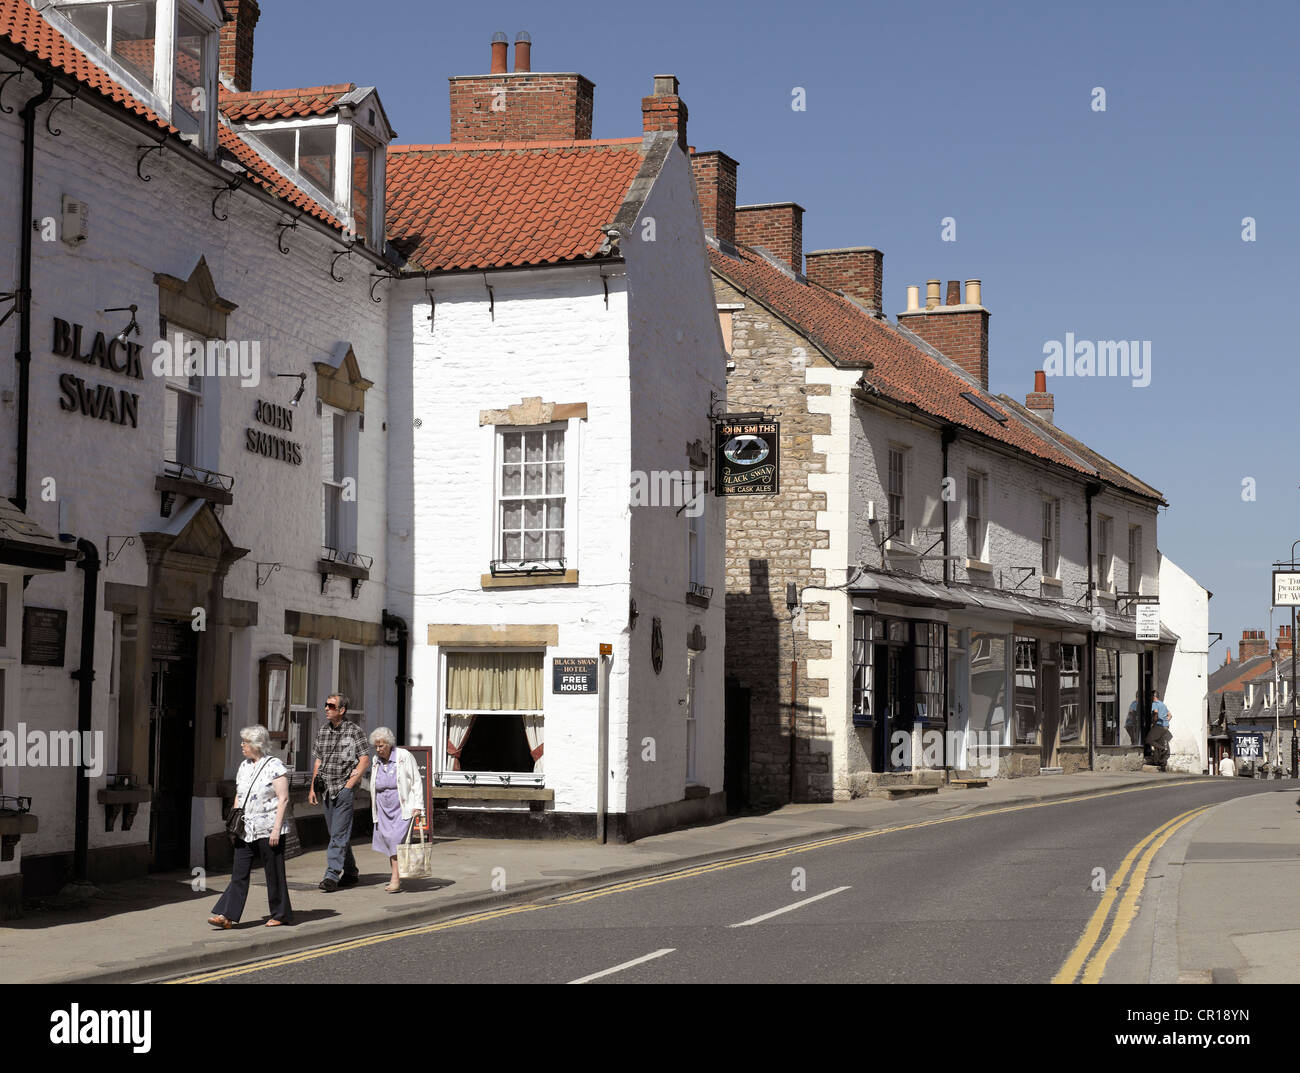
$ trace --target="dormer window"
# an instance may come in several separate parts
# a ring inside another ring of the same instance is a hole
[[[295,169],[316,189],[318,197],[331,198],[334,191],[337,127],[333,122],[318,125],[276,128],[257,128],[256,133],[263,143],[287,165]]]
[[[58,0],[48,8],[57,27],[138,99],[175,126],[189,140],[210,153],[216,141],[218,29],[225,15],[217,0]]]
[[[91,3],[66,7],[65,13],[71,22],[92,42],[115,59],[145,86],[151,88],[154,82],[156,27],[156,5],[154,0],[133,0],[119,3]]]
[[[375,146],[354,130],[353,137],[351,207],[357,238],[373,248],[378,244],[372,225],[375,221],[371,209],[376,202],[374,185],[376,177],[375,160]]]

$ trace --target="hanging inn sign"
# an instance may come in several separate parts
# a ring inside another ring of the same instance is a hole
[[[715,486],[717,495],[776,495],[779,491],[779,451],[780,441],[779,422],[724,416],[715,422]]]

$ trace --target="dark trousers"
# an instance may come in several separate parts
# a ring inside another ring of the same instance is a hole
[[[322,809],[330,836],[329,844],[327,849],[326,876],[335,880],[346,878],[350,880],[358,876],[359,870],[354,858],[350,843],[352,833],[355,791],[345,787],[333,798],[326,796],[322,799]]]
[[[267,886],[268,904],[271,918],[286,922],[292,913],[285,871],[283,835],[278,845],[272,847],[267,837],[252,843],[242,841],[235,843],[233,868],[230,883],[213,910],[213,915],[221,915],[235,922],[240,920],[248,894],[253,861],[255,856],[259,858],[264,870]]]

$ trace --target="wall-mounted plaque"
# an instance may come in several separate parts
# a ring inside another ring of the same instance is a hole
[[[594,694],[598,692],[597,666],[599,661],[594,657],[557,657],[552,660],[553,676],[553,693],[562,694]]]
[[[67,610],[28,606],[24,608],[21,659],[23,665],[60,667],[64,665],[67,622]]]

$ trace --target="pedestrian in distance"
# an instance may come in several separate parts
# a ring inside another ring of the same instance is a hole
[[[229,884],[214,908],[208,923],[222,929],[229,929],[241,919],[248,894],[252,866],[255,855],[262,863],[266,880],[269,914],[265,926],[280,926],[290,922],[291,907],[285,871],[283,836],[290,830],[286,818],[289,801],[287,769],[282,761],[270,753],[270,739],[267,727],[256,725],[243,728],[240,735],[244,761],[237,770],[235,808],[243,808],[243,838],[235,843],[232,876]]]
[[[364,778],[370,762],[365,734],[358,725],[347,720],[348,697],[335,692],[328,697],[325,707],[326,720],[315,737],[313,746],[314,768],[308,800],[311,805],[321,802],[330,837],[325,874],[318,888],[330,893],[357,883],[359,874],[350,844],[353,819],[355,791]]]
[[[1161,701],[1159,691],[1153,689],[1150,694],[1153,722],[1145,742],[1152,747],[1152,760],[1162,771],[1166,771],[1169,754],[1168,742],[1173,738],[1170,730],[1171,714],[1166,705]]]
[[[1219,774],[1222,776],[1232,777],[1236,775],[1235,766],[1231,754],[1225,754],[1220,762],[1220,769]]]
[[[370,789],[374,831],[371,848],[388,856],[391,870],[390,884],[384,889],[390,894],[401,890],[397,847],[404,841],[411,824],[423,822],[424,787],[415,757],[408,751],[397,746],[393,732],[388,727],[379,727],[371,733],[369,740],[376,753]]]

